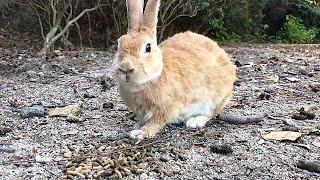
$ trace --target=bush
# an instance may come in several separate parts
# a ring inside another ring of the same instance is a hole
[[[212,30],[211,31],[211,36],[219,41],[230,43],[235,43],[243,41],[260,41],[264,34],[262,22],[263,14],[262,12],[266,2],[266,0],[244,0],[240,1],[220,0],[198,0],[199,6],[202,16],[202,21],[207,21]]]
[[[319,31],[315,28],[310,28],[306,27],[303,23],[303,20],[299,17],[298,17],[291,15],[287,15],[286,17],[286,21],[282,29],[278,34],[280,43],[292,43],[296,44],[313,43],[314,39],[318,32]]]

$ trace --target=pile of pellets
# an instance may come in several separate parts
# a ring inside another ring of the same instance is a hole
[[[74,179],[78,178],[87,179],[120,179],[127,176],[131,176],[133,174],[139,175],[144,174],[147,176],[151,171],[158,173],[160,178],[171,176],[176,173],[180,173],[174,171],[165,169],[159,162],[167,162],[173,160],[179,166],[183,166],[182,162],[187,160],[186,152],[176,148],[169,143],[170,141],[153,141],[148,140],[140,142],[135,141],[128,138],[124,138],[119,140],[111,141],[102,145],[92,149],[84,148],[77,146],[68,146],[68,151],[64,153],[63,157],[67,160],[65,164],[65,175],[61,176],[60,179]],[[170,157],[170,159],[166,158],[166,157]],[[165,157],[164,154],[168,155]]]

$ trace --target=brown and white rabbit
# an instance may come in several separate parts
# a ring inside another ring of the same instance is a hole
[[[115,78],[119,86],[120,94],[125,103],[135,114],[139,120],[130,133],[130,137],[136,139],[141,139],[154,136],[162,128],[169,123],[177,123],[184,122],[187,127],[191,128],[202,127],[211,119],[213,115],[221,111],[224,106],[228,103],[233,91],[233,85],[236,78],[235,67],[225,52],[213,41],[205,36],[190,32],[179,33],[168,39],[163,42],[158,46],[156,35],[157,17],[160,4],[160,0],[148,0],[143,13],[144,0],[127,0],[128,20],[129,32],[118,39],[118,50],[113,64],[115,73]]]

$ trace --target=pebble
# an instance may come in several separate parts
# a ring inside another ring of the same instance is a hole
[[[110,76],[107,77],[103,76],[99,78],[101,79],[100,82],[101,86],[102,84],[102,88],[105,92],[105,90],[110,90],[111,88],[111,87],[115,86],[115,83],[112,77]]]
[[[91,99],[96,97],[97,96],[87,93],[86,92],[83,96],[85,97],[83,98],[87,98]]]
[[[149,177],[146,173],[142,173],[139,178],[141,180],[145,180]]]
[[[265,176],[264,175],[263,180],[269,180],[272,179],[268,176]]]
[[[3,136],[12,131],[13,130],[7,127],[0,127],[0,136]]]
[[[27,107],[23,107],[20,112],[21,117],[24,118],[32,117],[36,116],[43,117],[44,115],[44,107],[39,105],[35,105],[37,106]]]
[[[260,92],[259,99],[262,100],[269,100],[271,96],[269,93],[263,92],[261,94]]]
[[[15,153],[16,156],[22,159],[27,159],[31,157],[32,157],[31,153],[29,153],[31,152],[25,149],[22,149],[18,151]]]
[[[39,76],[38,75],[37,72],[33,71],[28,71],[26,72],[27,76],[27,77],[31,78],[35,78]]]
[[[50,157],[46,157],[38,155],[36,155],[35,158],[36,162],[42,163],[46,163],[53,162],[53,159]]]
[[[166,158],[162,156],[161,155],[160,160],[164,162],[168,162],[170,160]]]
[[[214,145],[210,146],[210,148],[211,152],[216,153],[223,154],[227,155],[225,154],[232,154],[233,152],[232,147],[230,145],[224,144],[222,145]]]
[[[296,124],[294,120],[290,119],[286,119],[285,118],[284,123],[291,126],[296,126]]]
[[[8,84],[5,83],[1,84],[0,82],[0,90],[4,89],[8,87]]]
[[[14,148],[8,147],[0,147],[0,153],[14,153],[16,150]]]
[[[300,79],[292,77],[286,77],[287,80],[293,83],[301,81],[300,80]]]
[[[103,104],[103,108],[113,109],[114,108],[114,104],[110,102],[105,103]]]
[[[309,72],[305,69],[300,69],[299,72],[303,75],[307,75],[308,73]]]

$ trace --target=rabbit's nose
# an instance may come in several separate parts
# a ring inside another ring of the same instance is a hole
[[[134,70],[133,68],[127,69],[118,68],[120,69],[119,70],[122,74],[121,73],[120,78],[124,81],[128,82],[132,77],[132,74]]]
[[[127,69],[121,68],[119,68],[119,71],[125,74],[132,74],[134,71],[134,69],[132,68]]]

